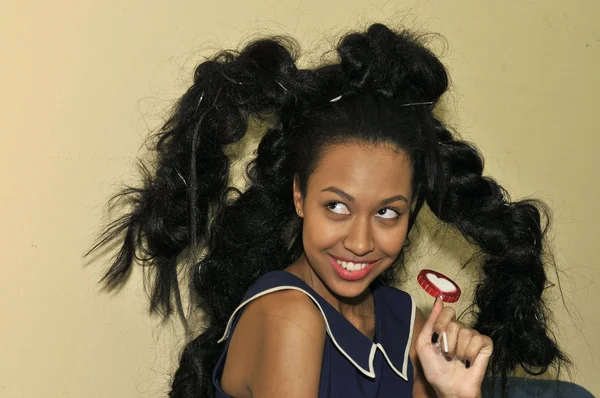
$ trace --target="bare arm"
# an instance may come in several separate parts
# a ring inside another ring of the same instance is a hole
[[[320,312],[309,298],[303,293],[291,289],[266,295],[251,302],[243,313],[233,334],[224,369],[221,384],[225,392],[234,397],[260,397],[313,398],[318,395],[323,350],[325,339],[325,324]]]

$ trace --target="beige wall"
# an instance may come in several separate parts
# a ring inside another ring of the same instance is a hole
[[[562,305],[554,305],[558,337],[575,360],[575,380],[600,395],[599,369],[600,318],[598,285],[600,281],[599,206],[597,97],[600,93],[600,26],[597,22],[600,4],[594,0],[420,1],[354,0],[316,1],[124,1],[57,0],[52,2],[3,0],[0,15],[0,76],[2,120],[0,235],[2,262],[0,282],[0,397],[162,397],[166,393],[173,360],[178,357],[182,336],[177,326],[161,327],[146,315],[140,273],[134,273],[128,286],[117,295],[103,294],[96,283],[102,271],[103,257],[87,263],[81,257],[99,228],[106,199],[122,182],[134,179],[133,162],[149,126],[154,127],[162,112],[186,84],[189,70],[199,58],[199,49],[235,46],[242,37],[259,32],[291,33],[310,49],[329,44],[327,39],[348,28],[371,21],[404,22],[410,26],[441,32],[450,44],[444,59],[452,72],[453,88],[446,108],[456,129],[478,144],[487,158],[487,169],[517,197],[533,195],[546,199],[555,212],[554,243],[570,318]],[[409,274],[423,266],[444,268],[456,276],[457,256],[446,257],[445,251],[429,250],[431,257],[412,264]],[[430,300],[418,293],[426,308]],[[406,289],[416,289],[410,278]]]

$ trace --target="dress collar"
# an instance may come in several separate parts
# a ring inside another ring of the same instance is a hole
[[[372,378],[376,377],[373,364],[377,349],[381,352],[389,366],[398,375],[408,382],[408,371],[409,355],[415,316],[415,305],[410,295],[376,280],[370,286],[373,296],[376,316],[375,335],[375,342],[373,342],[348,321],[345,317],[301,279],[290,273],[283,271],[273,271],[262,276],[248,291],[243,301],[236,309],[230,318],[223,336],[218,342],[226,340],[237,317],[236,316],[245,305],[257,298],[272,292],[291,289],[301,291],[308,295],[320,311],[324,319],[327,333],[335,347],[363,374]],[[406,313],[406,308],[410,308],[410,314]]]

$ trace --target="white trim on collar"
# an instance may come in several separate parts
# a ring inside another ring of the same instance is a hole
[[[375,378],[374,366],[373,363],[377,348],[381,351],[392,370],[407,382],[408,380],[407,372],[408,370],[408,359],[412,338],[415,316],[415,302],[409,294],[412,305],[411,314],[410,329],[404,356],[402,371],[400,371],[394,366],[382,345],[378,343],[373,343],[369,357],[369,370],[365,369],[361,366],[340,346],[332,332],[326,315],[318,300],[305,290],[299,287],[286,285],[287,286],[279,286],[265,290],[251,297],[240,304],[231,315],[228,321],[224,334],[218,341],[219,344],[228,338],[235,315],[245,306],[252,301],[267,294],[278,291],[285,290],[296,290],[304,293],[311,298],[321,313],[325,322],[327,333],[335,346],[360,372],[369,377]]]

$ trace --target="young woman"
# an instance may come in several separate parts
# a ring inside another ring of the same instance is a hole
[[[178,264],[190,263],[190,288],[204,314],[204,332],[186,346],[173,382],[171,397],[402,397],[407,396],[470,397],[481,396],[481,384],[487,370],[505,376],[518,365],[531,372],[544,372],[549,366],[565,359],[546,327],[542,297],[547,282],[542,256],[544,240],[543,207],[535,201],[511,201],[501,186],[483,174],[483,161],[472,145],[454,138],[431,111],[448,87],[448,77],[442,63],[408,31],[395,32],[377,23],[364,32],[347,34],[338,45],[339,62],[310,69],[297,69],[293,42],[282,37],[255,41],[239,52],[223,52],[196,67],[193,86],[182,96],[174,113],[158,135],[156,162],[142,186],[121,193],[134,201],[130,212],[109,227],[98,246],[124,236],[123,246],[104,280],[111,287],[122,282],[135,259],[154,268],[150,310],[183,314],[178,281]],[[428,318],[416,308],[409,295],[390,286],[395,270],[402,266],[409,233],[425,203],[441,221],[452,225],[481,249],[483,273],[475,294],[477,321],[472,328],[458,321],[453,310],[437,300]],[[229,187],[230,145],[244,138],[251,117],[270,123],[247,170],[248,186],[243,192]]]

